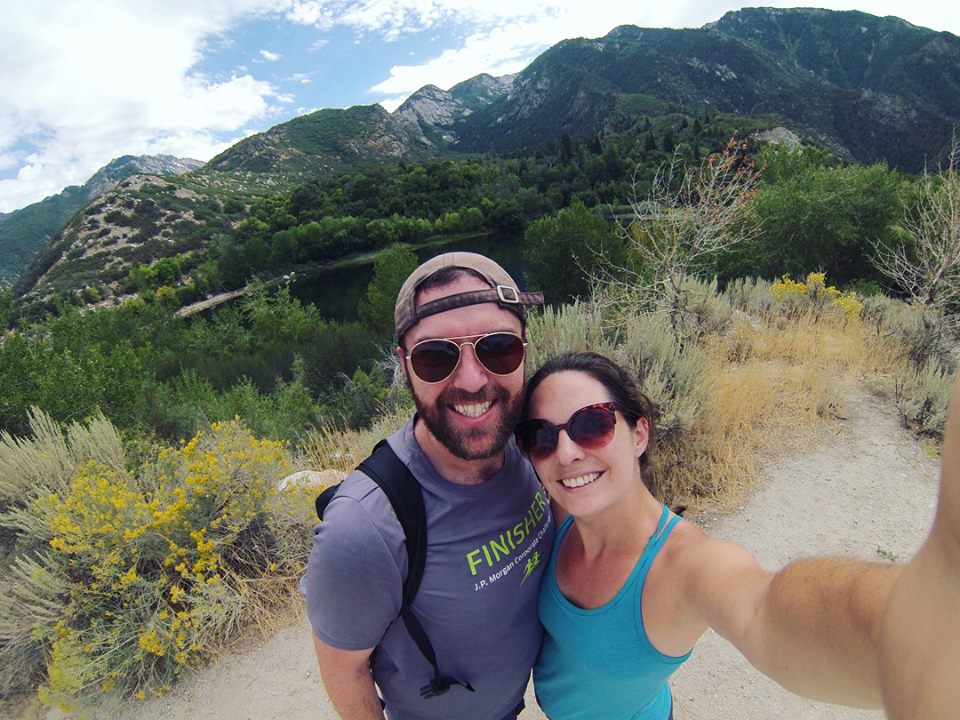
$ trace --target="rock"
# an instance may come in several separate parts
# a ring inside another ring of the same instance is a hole
[[[281,492],[294,485],[298,485],[308,487],[313,487],[319,489],[340,482],[344,476],[340,471],[332,470],[304,470],[293,473],[279,480],[276,485],[276,491]]]

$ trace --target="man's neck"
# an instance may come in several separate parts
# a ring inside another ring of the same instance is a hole
[[[425,424],[417,419],[414,426],[414,436],[421,448],[436,470],[443,478],[452,483],[464,485],[481,484],[490,478],[502,467],[504,460],[504,450],[491,457],[475,460],[467,460],[456,456],[432,434]]]

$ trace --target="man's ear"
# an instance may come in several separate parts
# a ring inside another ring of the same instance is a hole
[[[396,352],[401,361],[400,364],[405,376],[409,374],[407,372],[406,361],[406,354],[403,348],[399,344],[396,348]]]

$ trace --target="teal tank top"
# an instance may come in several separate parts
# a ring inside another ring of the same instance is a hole
[[[567,518],[558,529],[539,595],[539,617],[546,631],[542,648],[533,673],[536,694],[543,710],[551,720],[603,719],[608,720],[668,720],[673,700],[666,680],[691,654],[675,657],[662,654],[652,646],[644,629],[641,610],[641,596],[648,571],[679,517],[673,516],[664,505],[658,526],[630,575],[616,595],[607,604],[595,609],[582,609],[569,602],[560,591],[556,578],[556,563],[560,546],[573,521],[572,516]]]

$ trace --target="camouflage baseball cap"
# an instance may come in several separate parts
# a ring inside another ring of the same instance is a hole
[[[542,305],[544,301],[543,294],[521,292],[513,279],[498,263],[480,254],[468,252],[450,252],[435,257],[420,265],[405,281],[399,292],[395,307],[395,329],[397,341],[402,340],[404,334],[422,318],[452,309],[481,303],[496,302],[525,321],[525,306]],[[490,285],[490,289],[465,292],[440,298],[416,307],[416,292],[422,284],[440,271],[448,269],[462,269],[471,271],[483,279]]]

